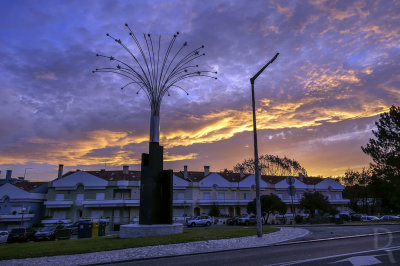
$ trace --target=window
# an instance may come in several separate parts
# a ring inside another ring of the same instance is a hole
[[[103,210],[92,210],[91,213],[91,218],[102,218],[103,216]]]
[[[126,200],[131,198],[131,190],[114,190],[114,198],[115,200],[119,200],[123,199]]]
[[[56,194],[56,201],[63,201],[64,199],[64,194]]]
[[[218,200],[225,200],[225,193],[218,193]]]
[[[184,215],[184,209],[182,208],[173,208],[173,216],[176,217],[180,217]]]
[[[123,194],[123,199],[128,200],[130,199],[130,192],[129,191],[125,191]]]
[[[96,193],[96,200],[104,200],[105,196],[105,193]]]
[[[341,194],[336,194],[336,199],[339,200],[341,199]]]
[[[243,193],[243,199],[248,200],[249,198],[249,193]]]
[[[77,194],[76,197],[77,202],[78,201],[82,201],[84,198],[84,194]]]
[[[84,198],[84,194],[80,193],[81,194],[76,194],[76,200],[75,204],[78,206],[82,206]]]
[[[206,200],[210,200],[211,199],[210,194],[210,192],[204,192],[203,195],[203,199]]]
[[[177,195],[177,199],[180,200],[184,200],[184,193],[178,193]]]
[[[56,219],[65,219],[66,215],[66,211],[64,210],[54,210],[53,214],[53,218]]]

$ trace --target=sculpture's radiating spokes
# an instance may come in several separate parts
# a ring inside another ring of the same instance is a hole
[[[121,40],[114,37],[107,33],[106,35],[125,49],[133,59],[134,66],[114,57],[96,54],[96,56],[108,59],[116,63],[116,67],[99,68],[91,72],[100,72],[113,73],[125,77],[131,81],[121,87],[121,90],[131,85],[139,86],[137,94],[143,89],[149,101],[151,108],[150,131],[150,142],[159,142],[159,121],[160,107],[163,97],[166,93],[170,96],[169,90],[173,87],[182,90],[188,95],[188,91],[181,86],[176,84],[188,78],[199,77],[217,78],[211,74],[217,74],[217,72],[205,70],[194,70],[200,66],[192,62],[206,54],[199,51],[205,47],[203,45],[184,54],[184,49],[189,46],[185,41],[174,54],[172,51],[175,43],[180,32],[176,32],[170,40],[164,55],[160,55],[161,51],[161,35],[158,39],[158,47],[153,42],[151,34],[143,34],[145,44],[144,48],[148,48],[146,53],[136,36],[128,24],[125,25],[129,31],[129,35],[133,40],[140,54],[137,57]]]

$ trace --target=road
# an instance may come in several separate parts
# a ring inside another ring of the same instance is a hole
[[[388,233],[400,230],[399,224],[394,226],[318,226],[306,228],[312,232],[308,236],[280,245],[231,251],[227,251],[193,255],[179,256],[166,258],[142,260],[123,263],[118,265],[191,265],[189,266],[202,265],[210,266],[217,265],[289,265],[293,264],[300,265],[323,265],[332,263],[339,265],[370,265],[379,263],[386,265],[395,264],[400,265],[400,233]],[[375,234],[368,236],[356,236],[362,234]]]

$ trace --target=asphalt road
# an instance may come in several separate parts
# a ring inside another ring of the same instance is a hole
[[[400,230],[400,225],[381,225],[377,226],[315,226],[306,228],[312,232],[303,238],[280,245],[256,248],[192,255],[179,256],[166,258],[142,260],[123,263],[118,265],[189,265],[193,266],[198,265],[208,266],[217,265],[287,265],[295,264],[308,265],[323,265],[331,263],[342,265],[365,265],[370,261],[383,265],[400,265],[400,233],[388,233]],[[375,234],[370,236],[354,237],[363,234]],[[322,241],[317,239],[328,239]],[[391,248],[390,252],[386,251]]]
[[[211,266],[228,265],[294,265],[298,264],[307,265],[322,265],[333,262],[341,261],[342,265],[354,265],[349,261],[345,261],[355,257],[374,252],[384,259],[379,260],[389,262],[391,261],[386,250],[390,248],[394,250],[392,253],[392,261],[396,264],[400,264],[400,258],[399,254],[400,244],[400,233],[389,235],[384,235],[364,237],[345,238],[334,240],[313,242],[257,248],[202,254],[136,261],[119,264],[120,265],[161,265],[169,266],[188,265],[192,266],[203,265]],[[360,265],[366,265],[366,263],[361,263]],[[380,249],[377,253],[376,249]]]

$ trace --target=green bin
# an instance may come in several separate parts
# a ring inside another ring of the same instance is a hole
[[[107,223],[104,221],[100,221],[99,229],[98,234],[100,236],[105,236],[106,227]]]

